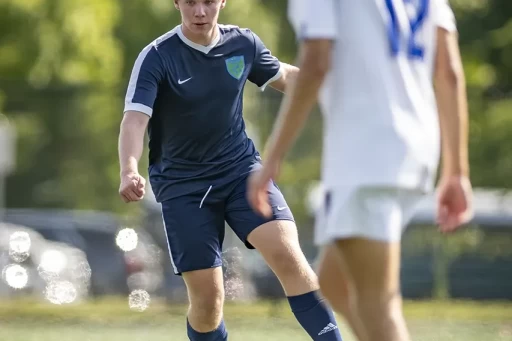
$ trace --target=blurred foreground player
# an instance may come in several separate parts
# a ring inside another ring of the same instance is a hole
[[[446,0],[368,0],[352,1],[330,0],[290,0],[289,15],[300,41],[299,74],[295,82],[287,89],[274,130],[267,144],[264,167],[251,175],[249,182],[249,201],[254,208],[265,216],[271,216],[267,191],[268,182],[277,177],[280,164],[306,121],[319,93],[321,108],[325,116],[322,181],[326,189],[324,207],[318,216],[315,237],[317,245],[325,246],[319,272],[321,290],[336,310],[343,314],[361,341],[407,341],[409,337],[402,313],[399,280],[401,235],[420,199],[433,188],[441,150],[442,166],[438,188],[438,222],[442,232],[451,232],[466,222],[472,217],[468,159],[467,103],[462,65],[458,45],[454,15]]]
[[[265,218],[255,213],[247,202],[246,185],[249,172],[261,167],[259,154],[246,134],[242,111],[243,90],[247,80],[263,89],[268,85],[283,92],[290,79],[298,72],[297,68],[278,61],[255,34],[247,29],[217,24],[219,12],[226,4],[226,0],[174,0],[175,6],[181,13],[182,24],[157,39],[142,50],[135,63],[129,83],[119,141],[119,153],[121,169],[120,193],[125,202],[138,201],[144,196],[145,181],[138,172],[138,163],[143,150],[143,137],[147,126],[149,134],[149,175],[152,189],[161,205],[172,263],[176,274],[182,275],[187,287],[190,303],[187,321],[188,335],[192,341],[228,340],[223,317],[224,292],[221,255],[226,221],[248,248],[255,248],[259,251],[280,280],[295,316],[313,340],[335,341],[341,339],[333,314],[318,296],[318,279],[302,253],[293,216],[283,196],[276,185],[272,184],[267,188],[272,206],[272,214]]]

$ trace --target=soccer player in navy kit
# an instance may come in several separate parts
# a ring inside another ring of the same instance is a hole
[[[256,34],[247,29],[217,24],[219,12],[226,4],[226,0],[175,0],[175,7],[181,12],[182,24],[158,38],[142,50],[135,62],[128,87],[119,141],[119,154],[121,170],[120,194],[125,202],[138,201],[144,196],[145,181],[139,174],[137,165],[143,150],[143,139],[147,126],[149,137],[149,179],[156,198],[161,204],[174,273],[183,277],[187,287],[190,303],[187,319],[188,336],[192,341],[227,340],[227,333],[223,318],[224,293],[221,255],[226,221],[248,248],[254,248],[259,251],[280,280],[296,318],[313,340],[342,340],[332,312],[318,295],[318,280],[300,248],[297,231],[292,214],[283,196],[276,185],[272,183],[268,189],[273,209],[273,217],[267,218],[256,214],[246,200],[246,181],[251,171],[261,168],[261,159],[253,143],[246,134],[242,115],[244,86],[247,80],[264,89],[268,85],[282,92],[299,69],[278,61],[263,44]]]

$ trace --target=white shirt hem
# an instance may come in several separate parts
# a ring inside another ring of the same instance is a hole
[[[124,112],[125,113],[128,111],[135,111],[143,113],[151,117],[153,112],[152,108],[149,107],[143,104],[135,103],[128,103],[125,105]]]
[[[275,76],[274,76],[270,79],[264,84],[260,87],[259,86],[260,91],[264,91],[268,85],[276,81],[281,78],[283,74],[282,69],[282,67],[280,67],[280,68]]]

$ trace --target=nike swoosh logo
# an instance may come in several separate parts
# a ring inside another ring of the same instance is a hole
[[[280,211],[284,210],[288,207],[286,206],[277,206],[277,210]]]
[[[184,80],[180,80],[179,78],[178,83],[179,85],[180,83],[180,85],[184,83],[185,83],[191,79],[193,78],[191,77],[189,78]]]

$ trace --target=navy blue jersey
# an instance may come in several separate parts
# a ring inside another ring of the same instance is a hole
[[[251,165],[260,159],[252,141],[247,137],[243,115],[243,91],[247,80],[264,89],[267,85],[280,77],[280,63],[264,45],[258,36],[249,30],[233,26],[219,25],[219,35],[209,46],[202,46],[191,41],[184,36],[179,26],[155,40],[141,51],[135,63],[131,76],[126,97],[125,111],[138,111],[151,116],[148,127],[149,141],[149,167],[150,181],[157,200],[163,201],[229,181],[250,170]]]

